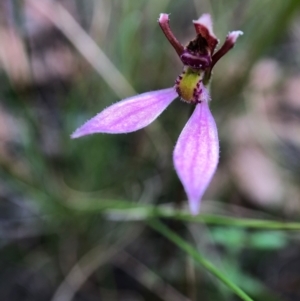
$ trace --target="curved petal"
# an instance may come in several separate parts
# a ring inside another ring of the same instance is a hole
[[[207,102],[203,101],[202,103],[198,104],[179,137],[174,152],[173,157],[175,168],[187,194],[191,213],[195,215],[199,213],[201,198],[206,189],[209,184],[218,164],[219,156],[219,143],[217,129],[213,116],[212,116]]]
[[[73,138],[77,138],[86,135],[97,133],[126,133],[135,131],[147,126],[156,119],[177,96],[177,94],[173,87],[166,89],[153,91],[137,95],[123,100],[107,108],[88,121],[82,126],[77,129],[71,136]]]

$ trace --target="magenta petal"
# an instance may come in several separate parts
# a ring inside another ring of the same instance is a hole
[[[177,96],[177,94],[173,87],[166,89],[149,92],[130,97],[119,102],[107,108],[88,121],[71,135],[72,138],[77,138],[86,135],[97,133],[126,133],[135,131],[147,126],[156,119]]]
[[[188,121],[178,139],[173,156],[175,168],[187,194],[191,213],[195,215],[199,213],[201,199],[206,189],[209,184],[218,164],[219,156],[219,143],[216,125],[213,117],[209,109],[208,103],[205,101],[197,105],[192,115]]]

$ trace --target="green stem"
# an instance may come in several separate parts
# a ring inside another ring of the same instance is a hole
[[[231,226],[245,228],[276,230],[300,230],[300,223],[296,222],[291,222],[287,223],[282,221],[253,219],[245,218],[238,218],[229,216],[225,216],[213,214],[201,214],[197,216],[192,216],[189,212],[181,210],[176,210],[169,207],[162,206],[140,205],[124,201],[110,201],[94,202],[93,203],[86,201],[82,201],[70,204],[72,209],[87,212],[102,212],[107,215],[115,217],[114,220],[127,221],[143,221],[152,218],[165,218],[197,223],[201,223],[213,225]]]
[[[148,225],[174,243],[180,248],[192,257],[196,262],[200,264],[213,275],[219,279],[222,282],[231,290],[243,300],[246,301],[255,301],[251,298],[242,290],[226,277],[226,275],[221,272],[210,262],[203,257],[195,248],[171,230],[158,220],[149,220]]]

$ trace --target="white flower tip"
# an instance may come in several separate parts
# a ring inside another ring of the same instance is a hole
[[[191,214],[194,216],[198,215],[200,211],[200,204],[201,200],[189,200],[189,206]]]
[[[213,33],[213,25],[212,20],[210,14],[206,13],[206,14],[201,15],[198,20],[194,20],[193,23],[196,24],[202,25],[208,29],[211,34]]]
[[[70,135],[71,139],[74,139],[79,138],[83,136],[90,135],[96,133],[95,131],[91,130],[91,128],[89,126],[89,121],[88,121],[80,127],[78,128]]]
[[[243,32],[238,30],[239,31],[233,31],[228,34],[227,39],[229,39],[234,45],[238,37],[244,34]]]
[[[70,135],[71,139],[75,139],[80,137],[81,136],[79,132],[78,134],[78,131],[75,131],[74,133]]]
[[[163,13],[161,13],[158,20],[159,23],[164,23],[169,21],[169,14]]]

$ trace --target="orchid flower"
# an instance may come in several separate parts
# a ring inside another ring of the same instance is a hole
[[[75,138],[96,133],[126,133],[133,132],[145,127],[155,120],[177,96],[187,103],[196,107],[178,139],[173,154],[174,166],[187,194],[190,210],[193,215],[199,214],[201,199],[216,170],[219,158],[219,142],[216,124],[209,108],[210,97],[208,87],[210,82],[212,69],[218,60],[234,46],[239,35],[244,34],[240,31],[233,31],[228,34],[222,47],[215,53],[218,40],[213,32],[210,14],[204,14],[197,20],[193,22],[197,37],[184,47],[173,34],[169,27],[169,14],[161,14],[158,20],[160,26],[166,37],[177,53],[184,66],[182,74],[176,79],[174,87],[145,93],[125,99],[107,108],[85,123],[74,132],[71,137]]]

